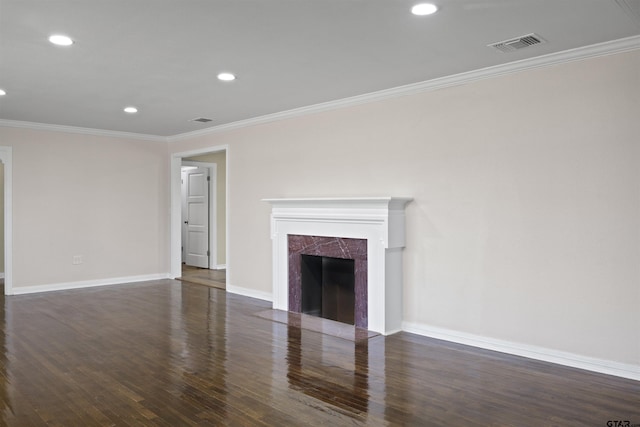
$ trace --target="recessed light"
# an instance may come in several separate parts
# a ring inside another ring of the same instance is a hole
[[[2,89],[0,89],[0,96],[2,96],[6,95],[6,91]]]
[[[61,46],[69,46],[73,44],[73,40],[69,37],[64,35],[52,35],[49,37],[49,41],[53,44]]]
[[[124,112],[131,114],[137,113],[138,111],[139,110],[135,107],[131,106],[124,108]]]
[[[217,78],[222,81],[232,81],[236,79],[236,77],[234,74],[226,72],[224,72],[219,74],[218,74]]]
[[[417,4],[412,7],[411,12],[415,15],[421,16],[430,15],[434,13],[439,9],[436,5],[429,3],[420,3],[422,4]]]

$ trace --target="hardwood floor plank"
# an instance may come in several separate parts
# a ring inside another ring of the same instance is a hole
[[[3,298],[0,308],[0,426],[200,426],[213,425],[254,426],[312,425],[351,426],[439,425],[502,426],[606,426],[608,420],[629,420],[631,424],[640,424],[640,382],[585,371],[409,334],[349,339],[304,328],[305,322],[274,321],[257,315],[271,308],[266,302],[227,293],[219,289],[170,280]]]

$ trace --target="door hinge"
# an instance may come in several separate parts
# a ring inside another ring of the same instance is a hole
[[[210,252],[209,249],[207,252],[207,256],[210,256]]]
[[[210,176],[207,176],[207,181],[210,182]]]

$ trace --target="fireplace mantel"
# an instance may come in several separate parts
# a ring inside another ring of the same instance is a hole
[[[385,335],[400,331],[402,318],[402,250],[405,245],[405,205],[413,199],[405,197],[363,197],[361,198],[309,198],[263,199],[272,205],[271,222],[271,236],[273,244],[273,308],[281,310],[288,310],[288,235],[301,235],[363,239],[367,239],[368,277],[368,329]]]

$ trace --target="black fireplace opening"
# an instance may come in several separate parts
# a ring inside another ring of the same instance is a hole
[[[355,260],[311,255],[301,255],[302,309],[303,313],[348,324],[354,325],[355,299]]]

